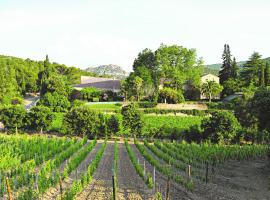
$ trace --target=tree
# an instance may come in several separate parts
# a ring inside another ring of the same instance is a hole
[[[135,105],[136,104],[132,103],[126,106],[122,107],[121,113],[123,117],[123,127],[124,125],[125,129],[129,129],[129,130],[133,136],[141,135],[142,133],[143,123],[142,119],[142,115],[141,113]]]
[[[260,53],[254,52],[251,56],[249,60],[243,65],[243,68],[240,74],[245,86],[248,86],[254,84],[255,86],[259,86],[259,73],[261,68],[262,62]]]
[[[88,88],[83,88],[80,92],[83,99],[84,100],[93,101],[94,98],[99,98],[101,94],[101,91],[99,89],[92,87],[86,87]]]
[[[112,135],[113,134],[117,134],[121,133],[122,129],[123,129],[122,124],[122,120],[123,122],[122,116],[118,114],[114,114],[116,115],[111,115],[108,119],[107,124],[108,128],[108,132]]]
[[[103,126],[103,122],[101,123],[101,118],[102,118],[99,114],[88,107],[84,106],[80,107],[76,107],[72,109],[65,115],[63,125],[63,132],[80,136],[88,136],[88,138],[94,138],[95,136],[107,134],[104,132],[100,132],[101,128],[101,124]],[[104,128],[103,131],[105,130]]]
[[[249,101],[250,105],[250,109],[252,114],[258,118],[259,124],[259,128],[261,131],[267,129],[265,130],[270,131],[270,92],[270,88],[261,88],[255,92],[254,97]]]
[[[170,46],[164,45],[162,44],[155,52],[156,62],[160,76],[167,79],[171,81],[171,87],[177,90],[181,90],[184,84],[188,81],[192,82],[198,88],[200,84],[200,77],[202,70],[202,63],[203,63],[201,59],[197,59],[196,50],[194,49],[188,49],[181,46],[174,45]]]
[[[171,103],[175,104],[177,103],[181,103],[185,101],[184,97],[181,91],[177,91],[173,89],[169,88],[164,88],[159,91],[159,97],[162,102],[167,103]]]
[[[24,107],[20,105],[13,105],[15,106],[10,106],[2,108],[0,111],[0,120],[8,130],[16,130],[16,134],[18,132],[18,128],[22,128],[23,127],[25,123],[26,111]]]
[[[236,59],[234,56],[233,60],[232,65],[231,69],[232,67],[231,71],[232,69],[231,73],[231,77],[229,78],[237,79],[238,78],[238,74],[239,68],[236,61]]]
[[[227,95],[231,95],[241,91],[241,87],[242,83],[239,79],[230,78],[224,82],[223,85],[223,93]]]
[[[146,49],[139,53],[137,58],[134,60],[133,67],[134,72],[137,72],[137,68],[140,67],[145,67],[154,73],[156,72],[155,56],[151,49]]]
[[[213,115],[209,118],[205,118],[202,122],[201,127],[204,130],[203,135],[204,139],[209,139],[214,143],[221,143],[230,144],[236,135],[237,132],[240,128],[240,124],[232,113],[228,111],[220,111],[216,112],[211,114]]]
[[[41,96],[46,94],[48,92],[53,93],[55,92],[59,94],[59,95],[68,96],[72,91],[72,90],[66,83],[66,82],[63,77],[59,75],[54,73],[55,74],[51,74],[47,79],[43,81],[42,85]]]
[[[265,84],[266,86],[270,86],[270,66],[268,62],[267,61],[265,68]]]
[[[265,85],[265,66],[262,64],[261,63],[259,74],[259,86],[264,87]]]
[[[52,92],[54,93],[47,93],[41,97],[40,102],[39,100],[38,105],[42,105],[48,107],[54,112],[63,112],[67,111],[70,106],[70,102],[68,100],[66,96],[58,94],[57,92]]]
[[[220,83],[222,86],[224,82],[230,78],[234,77],[233,76],[232,64],[230,48],[228,44],[225,44],[224,47],[223,56],[222,54],[223,63],[220,71],[219,72]]]
[[[43,130],[48,130],[51,125],[54,118],[54,114],[52,112],[48,107],[41,106],[31,107],[29,115],[30,127],[36,130],[40,130],[41,135],[43,132]]]
[[[134,90],[136,91],[137,101],[141,100],[140,99],[140,97],[143,81],[143,79],[138,76],[135,76],[134,81],[133,79]]]
[[[207,82],[202,84],[201,88],[201,92],[209,99],[209,102],[211,102],[212,98],[218,95],[219,95],[223,88],[222,86],[214,81],[207,81]]]

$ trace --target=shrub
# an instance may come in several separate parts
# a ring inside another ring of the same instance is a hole
[[[74,134],[82,136],[86,135],[90,138],[93,138],[98,135],[102,135],[106,133],[105,120],[103,114],[99,113],[99,114],[91,109],[85,106],[81,107],[77,107],[72,109],[65,115],[64,120],[62,132],[67,133]]]
[[[220,111],[213,113],[211,117],[209,118],[205,118],[202,122],[201,126],[204,131],[203,134],[204,139],[209,139],[214,143],[222,143],[229,144],[233,139],[236,135],[237,131],[240,129],[240,125],[233,113],[232,113],[228,111]]]
[[[177,104],[175,103],[181,103],[185,101],[184,97],[181,91],[179,91],[169,88],[164,88],[159,91],[159,100],[162,102]]]
[[[26,111],[24,107],[19,105],[12,105],[14,106],[5,107],[1,108],[0,113],[0,121],[4,124],[5,128],[9,129],[10,130],[14,130],[23,127],[25,124],[26,115]]]
[[[123,128],[122,125],[122,116],[118,114],[114,114],[116,115],[112,115],[108,118],[107,123],[108,128],[108,132],[112,134],[116,134],[121,132]]]
[[[142,116],[140,111],[139,111],[135,105],[133,103],[126,106],[122,107],[121,113],[123,116],[123,124],[126,129],[130,129],[131,134],[134,136],[139,135],[141,135],[143,126]]]
[[[157,106],[157,102],[149,102],[145,101],[147,102],[138,102],[138,104],[139,108],[153,108]]]
[[[70,102],[68,100],[66,96],[59,94],[55,92],[51,93],[47,93],[44,95],[42,97],[38,103],[38,105],[40,105],[48,107],[54,112],[63,112],[67,111],[67,110],[70,106]]]
[[[41,106],[38,106],[31,108],[29,115],[28,114],[29,119],[28,119],[30,123],[30,127],[36,130],[40,130],[41,134],[43,131],[44,130],[48,130],[49,128],[52,124],[53,118],[54,120],[54,115],[51,110],[47,107]]]

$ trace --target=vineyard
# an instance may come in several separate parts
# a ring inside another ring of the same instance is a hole
[[[266,167],[266,156],[269,149],[263,145],[230,145],[194,144],[156,141],[152,144],[144,140],[122,140],[118,141],[96,140],[38,135],[0,135],[0,199],[7,199],[11,198],[20,200],[41,199],[47,200],[52,199],[78,200],[91,199],[134,199],[215,199],[221,198],[226,199],[269,199],[270,193],[267,187],[267,176],[269,172]]]

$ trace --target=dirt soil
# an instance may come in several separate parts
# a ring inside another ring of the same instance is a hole
[[[186,192],[185,188],[184,188],[178,184],[174,183],[175,182],[170,181],[170,187],[169,198],[175,200],[187,200],[191,199],[189,196],[188,192]],[[165,199],[166,193],[166,189],[168,181],[168,178],[157,170],[155,170],[155,177],[156,181],[155,192],[159,192],[161,193],[163,198]],[[139,160],[143,168],[144,168],[144,163],[145,163],[146,174],[151,174],[152,177],[154,177],[154,167],[146,160],[144,158],[140,153],[138,149],[137,149],[135,145],[131,145],[133,151]]]
[[[131,162],[127,152],[126,149],[125,144],[119,144],[119,153],[118,174],[118,200],[131,200],[152,199],[152,192],[147,186],[143,180],[137,173],[134,167]]]
[[[208,184],[200,180],[194,180],[194,190],[191,194],[190,192],[179,193],[180,195],[172,196],[174,195],[173,188],[171,191],[171,199],[183,199],[206,200],[270,200],[270,168],[267,164],[267,159],[255,159],[257,160],[243,161],[229,161],[225,163],[222,167],[215,169],[215,174],[211,178]],[[165,164],[165,162],[154,155],[150,150],[146,148],[151,155],[156,159],[160,161],[160,163]],[[161,179],[160,183],[164,185]],[[163,191],[161,190],[161,191],[163,195]]]
[[[270,200],[270,169],[267,165],[266,159],[255,159],[257,160],[243,161],[229,161],[222,167],[216,171],[215,175],[212,179],[209,184],[202,183],[196,187],[194,192],[200,196],[204,199],[215,200],[265,200]]]
[[[92,183],[87,186],[82,192],[82,193],[78,195],[77,200],[88,200],[86,199],[92,200],[111,199],[112,195],[112,173],[114,154],[114,144],[112,143],[107,143],[107,146],[102,158],[96,171],[94,175]]]

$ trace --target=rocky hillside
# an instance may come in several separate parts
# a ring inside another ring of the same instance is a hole
[[[91,72],[96,74],[100,76],[108,76],[113,77],[118,79],[122,79],[128,76],[128,73],[121,68],[121,67],[117,65],[110,64],[108,65],[103,65],[96,67],[90,67],[86,69],[87,72]]]

